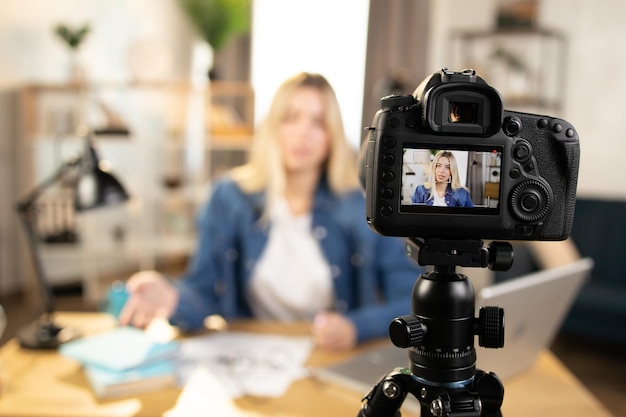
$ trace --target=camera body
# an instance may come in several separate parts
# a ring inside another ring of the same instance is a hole
[[[412,95],[394,95],[381,98],[381,108],[376,114],[363,149],[361,171],[366,193],[366,217],[371,228],[382,235],[409,237],[453,239],[563,240],[569,235],[573,221],[580,151],[577,132],[571,124],[563,120],[546,116],[504,110],[501,95],[472,70],[456,72],[443,69],[422,82]]]

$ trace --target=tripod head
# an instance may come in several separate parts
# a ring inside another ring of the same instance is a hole
[[[504,393],[502,384],[497,376],[476,369],[476,352],[474,346],[474,336],[478,335],[480,347],[499,348],[504,346],[504,311],[497,307],[482,307],[476,319],[474,290],[467,276],[455,272],[456,266],[488,267],[492,270],[508,270],[512,264],[513,256],[512,245],[502,242],[493,242],[485,249],[481,240],[450,240],[436,239],[426,240],[411,238],[407,240],[407,254],[421,265],[433,265],[433,270],[420,275],[413,288],[412,301],[412,314],[394,319],[389,328],[390,339],[398,348],[407,348],[410,361],[410,369],[397,369],[382,378],[365,398],[359,416],[378,417],[395,417],[408,392],[414,395],[422,405],[422,417],[465,416],[498,416]]]

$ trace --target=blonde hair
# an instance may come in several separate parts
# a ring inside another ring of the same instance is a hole
[[[425,188],[432,189],[436,184],[435,177],[436,179],[436,166],[440,158],[445,157],[449,159],[450,163],[450,170],[451,178],[450,185],[452,190],[456,190],[460,188],[466,188],[461,184],[460,179],[456,158],[452,152],[444,150],[440,150],[434,157],[430,169],[430,181],[425,183]],[[431,193],[429,199],[429,200],[434,198],[434,193]]]
[[[286,115],[293,95],[299,88],[312,88],[320,92],[323,100],[323,121],[330,140],[329,153],[323,169],[332,193],[339,194],[353,190],[359,187],[356,163],[356,152],[347,141],[338,102],[334,90],[326,79],[321,75],[302,72],[295,75],[283,82],[274,95],[268,114],[257,130],[246,164],[231,170],[232,177],[242,190],[249,193],[267,191],[266,209],[278,198],[285,194],[286,174],[277,135],[278,130]]]

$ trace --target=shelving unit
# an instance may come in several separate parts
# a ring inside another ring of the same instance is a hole
[[[210,180],[232,166],[243,162],[252,137],[254,114],[254,93],[249,83],[229,82],[211,82],[206,91],[199,91],[185,82],[165,83],[110,83],[47,85],[27,85],[19,90],[20,135],[17,153],[20,163],[14,180],[20,193],[25,194],[65,161],[79,152],[85,146],[73,133],[76,125],[85,124],[94,131],[95,144],[102,158],[110,161],[113,172],[129,191],[132,200],[124,206],[76,214],[75,222],[79,239],[74,243],[40,243],[48,280],[54,285],[81,280],[87,300],[94,301],[100,296],[97,283],[99,276],[128,271],[156,268],[160,260],[189,255],[195,244],[195,212],[206,196]],[[45,198],[63,198],[53,190]],[[21,262],[28,262],[28,254],[23,254]],[[35,286],[34,280],[23,285]]]
[[[552,112],[560,112],[562,105],[566,82],[564,65],[566,61],[567,47],[566,38],[557,31],[536,27],[514,28],[480,31],[456,31],[450,34],[449,60],[455,69],[472,68],[502,95],[506,109],[537,113]]]

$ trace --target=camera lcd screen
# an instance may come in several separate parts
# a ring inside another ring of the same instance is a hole
[[[433,147],[424,148],[423,144],[414,148],[404,144],[403,153],[400,211],[408,213],[439,213],[462,214],[496,215],[500,214],[501,188],[500,178],[502,159],[502,147],[474,147],[462,149],[441,149]]]

